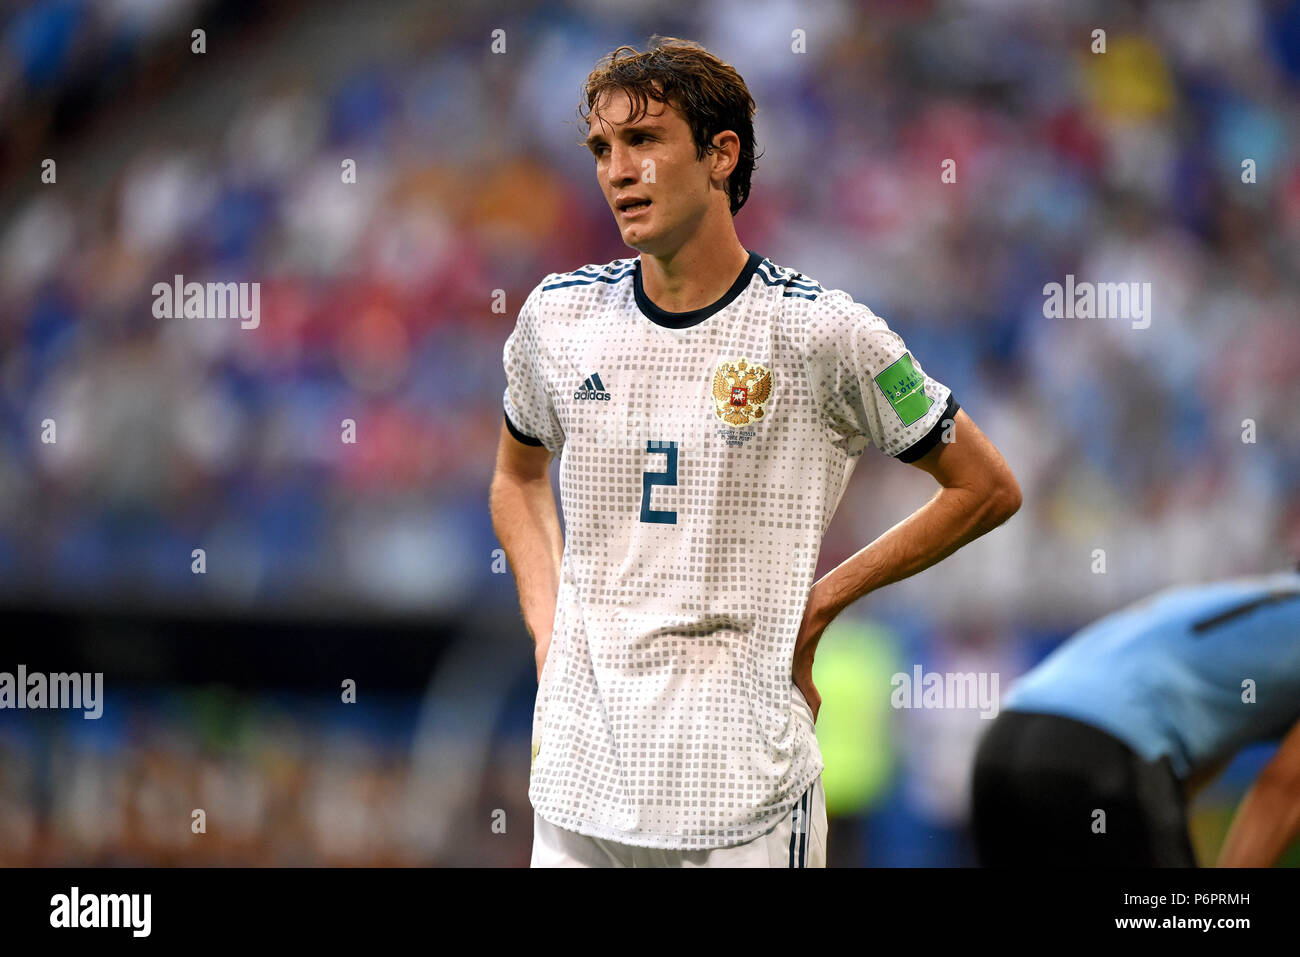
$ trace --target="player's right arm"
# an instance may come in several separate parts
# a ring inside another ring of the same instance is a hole
[[[494,528],[516,580],[524,622],[535,643],[535,660],[540,681],[553,630],[563,549],[563,538],[549,478],[549,459],[560,454],[566,439],[547,382],[548,354],[541,323],[541,289],[545,279],[527,298],[502,353],[507,386],[503,395],[504,420],[502,424],[495,470],[490,491],[490,509]]]
[[[563,541],[549,475],[550,451],[543,446],[528,445],[515,438],[503,420],[495,469],[490,491],[490,508],[494,529],[516,579],[524,622],[535,643],[535,660],[539,681],[549,647],[558,593]]]
[[[1264,768],[1244,798],[1233,820],[1218,860],[1218,867],[1271,867],[1300,832],[1300,722],[1296,723],[1283,740],[1273,757]]]

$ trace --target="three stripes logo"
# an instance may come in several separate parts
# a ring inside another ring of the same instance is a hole
[[[611,401],[611,395],[604,387],[597,372],[588,377],[574,394],[574,400]]]

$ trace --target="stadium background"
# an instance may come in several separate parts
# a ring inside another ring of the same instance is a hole
[[[975,711],[907,711],[889,707],[890,675],[903,670],[998,672],[1002,689],[1081,623],[1168,584],[1283,567],[1300,551],[1300,218],[1300,2],[1190,0],[1169,4],[1003,0],[889,3],[610,0],[457,4],[54,0],[5,6],[0,30],[0,670],[104,671],[105,715],[0,710],[0,864],[526,864],[532,834],[526,782],[534,675],[512,578],[497,559],[486,497],[501,421],[502,347],[523,297],[544,274],[625,256],[575,125],[580,83],[601,54],[657,33],[696,39],[738,67],[758,100],[759,171],[737,227],[743,244],[870,304],[957,395],[1015,468],[1026,503],[1010,524],[921,576],[863,599],[829,630],[817,663],[833,864],[953,865],[973,862],[965,830],[966,773],[982,722]],[[868,450],[822,548],[821,575],[928,498],[929,480]],[[1065,278],[1153,283],[1153,324],[1043,318],[1043,287]],[[261,323],[153,318],[151,287],[179,272],[188,280],[261,282]],[[1203,862],[1212,861],[1232,809],[1271,748],[1246,751],[1194,807],[1193,834]],[[207,811],[207,834],[191,834],[191,809]],[[357,443],[340,442],[341,419],[357,421]],[[43,159],[57,160],[57,183],[40,182]],[[1095,28],[1107,30],[1107,53],[1089,52]],[[340,703],[345,678],[357,681],[358,703]],[[206,549],[207,574],[190,572],[195,547]],[[206,30],[206,53],[190,52],[192,29]],[[356,184],[340,182],[343,159],[356,160]],[[1241,182],[1244,157],[1256,161],[1258,183]],[[957,160],[956,184],[938,179],[946,158]],[[806,31],[807,53],[791,53],[792,30]],[[40,442],[44,419],[57,422],[57,442]],[[493,29],[505,30],[506,52],[490,53]],[[1257,442],[1242,442],[1243,419],[1257,423]]]

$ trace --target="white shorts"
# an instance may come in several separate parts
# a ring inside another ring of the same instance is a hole
[[[582,835],[553,825],[534,812],[534,839],[530,867],[826,867],[827,820],[824,790],[819,776],[786,816],[765,834],[747,843],[723,848],[696,850],[679,850],[638,847]]]

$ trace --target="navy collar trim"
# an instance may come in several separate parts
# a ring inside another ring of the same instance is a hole
[[[634,269],[634,295],[636,303],[646,318],[663,327],[678,329],[688,328],[704,321],[730,304],[748,287],[763,257],[752,250],[747,250],[749,257],[743,269],[726,293],[712,304],[685,312],[668,312],[655,305],[644,292],[642,281],[641,260],[638,255]]]

